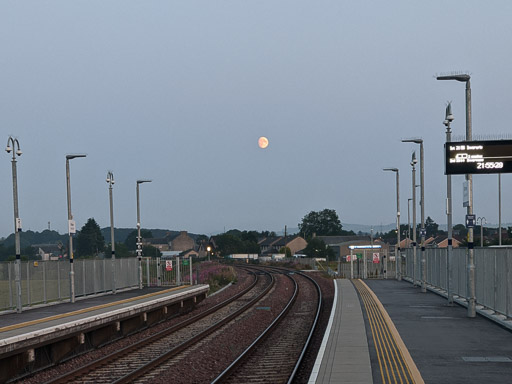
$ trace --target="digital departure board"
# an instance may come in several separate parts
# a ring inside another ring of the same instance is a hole
[[[454,142],[449,142],[445,144],[445,174],[449,175],[456,174],[483,174],[512,173],[512,140],[495,140],[493,141],[476,141]]]

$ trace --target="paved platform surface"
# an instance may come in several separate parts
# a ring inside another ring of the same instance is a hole
[[[512,332],[479,315],[475,318],[467,318],[467,309],[458,305],[448,306],[446,299],[431,292],[421,293],[420,289],[407,282],[392,280],[365,280],[366,284],[372,289],[386,309],[426,383],[512,383]],[[372,366],[375,366],[372,358]]]
[[[357,293],[350,280],[340,279],[335,280],[337,287],[336,309],[333,318],[332,325],[322,361],[315,382],[324,384],[331,383],[362,383],[369,384],[373,383],[369,351],[363,316]]]
[[[167,287],[136,289],[117,293],[116,295],[109,294],[80,299],[73,303],[63,303],[30,309],[26,309],[21,313],[10,313],[0,315],[0,341],[17,336],[51,327],[57,327],[62,324],[78,321],[87,318],[125,309],[138,305],[152,302],[172,295],[176,295],[193,289],[198,286],[189,286],[185,287],[177,287],[173,288]]]
[[[421,376],[417,382],[437,384],[480,383],[512,383],[512,332],[496,323],[479,315],[475,318],[467,318],[467,309],[458,305],[448,306],[446,299],[431,292],[421,293],[420,289],[405,281],[387,280],[364,280],[383,306],[418,370]],[[337,288],[336,309],[331,318],[332,324],[328,338],[324,344],[322,360],[318,363],[310,383],[382,383],[386,375],[382,375],[366,311],[350,280],[336,280]]]

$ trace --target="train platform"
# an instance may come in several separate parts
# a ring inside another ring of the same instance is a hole
[[[9,313],[0,315],[0,383],[24,370],[33,370],[67,358],[71,355],[85,351],[167,318],[172,317],[192,307],[206,297],[209,285],[195,285],[170,288],[147,288],[96,296],[75,301],[75,303],[63,303],[24,310],[22,313]]]
[[[467,318],[467,309],[458,305],[449,306],[446,299],[432,292],[421,293],[420,289],[405,281],[387,280],[349,280],[337,279],[336,283],[336,297],[328,328],[309,382],[314,383],[480,383],[484,382],[509,383],[512,376],[512,331],[480,315],[474,318]]]

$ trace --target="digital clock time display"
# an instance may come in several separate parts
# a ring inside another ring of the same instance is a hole
[[[449,142],[445,144],[445,174],[479,174],[502,173],[512,173],[512,140],[495,140],[493,141],[477,141],[455,142]]]

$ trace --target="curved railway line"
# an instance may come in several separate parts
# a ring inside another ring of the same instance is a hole
[[[233,297],[199,314],[130,345],[45,382],[50,383],[120,383],[169,382],[180,383],[201,382],[228,383],[251,382],[288,383],[293,380],[310,341],[319,317],[322,299],[321,290],[316,282],[305,274],[283,269],[243,266],[254,277],[251,285]]]

